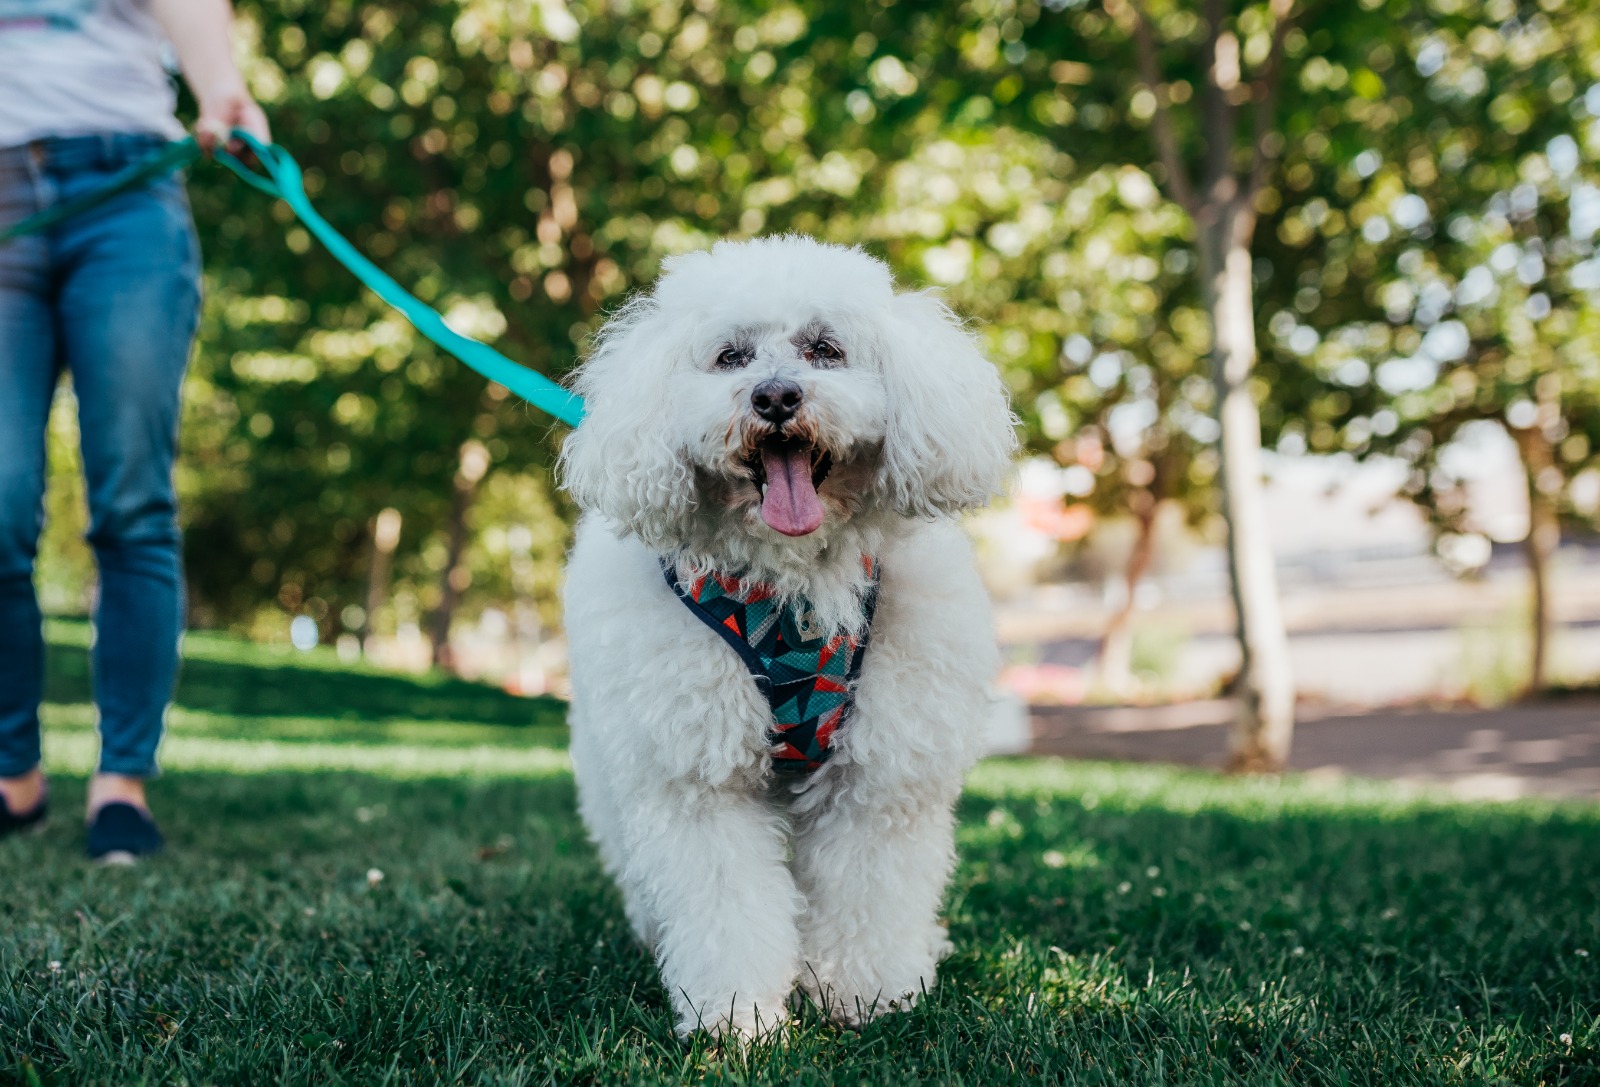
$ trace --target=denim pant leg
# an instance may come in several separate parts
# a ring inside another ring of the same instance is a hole
[[[46,433],[50,404],[58,376],[46,244],[40,238],[25,238],[0,247],[0,777],[16,777],[40,763],[39,708],[42,695],[44,651],[40,616],[32,578],[42,520],[46,472]],[[0,159],[0,225],[16,222],[37,209],[36,181],[18,154]]]
[[[146,777],[157,773],[156,754],[176,679],[184,609],[180,538],[173,476],[178,440],[180,390],[198,317],[198,247],[182,183],[171,178],[119,198],[63,229],[56,331],[77,394],[91,524],[88,536],[98,562],[100,585],[92,663],[101,734],[100,772]],[[64,197],[80,182],[91,186],[104,180],[69,178]]]

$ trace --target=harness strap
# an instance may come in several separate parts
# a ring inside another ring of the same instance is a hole
[[[817,633],[812,626],[809,605],[779,607],[773,587],[715,573],[687,584],[680,581],[671,560],[661,560],[664,579],[680,601],[737,653],[768,703],[773,719],[768,733],[774,770],[788,775],[815,772],[833,753],[832,743],[854,712],[854,688],[864,663],[876,606],[880,572],[875,559],[862,559],[872,581],[863,600],[863,622],[859,635]]]

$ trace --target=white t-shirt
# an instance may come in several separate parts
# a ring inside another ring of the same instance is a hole
[[[175,117],[176,91],[165,62],[170,47],[146,0],[0,0],[0,148],[20,145],[42,138],[104,132],[145,133],[175,139],[184,133]]]

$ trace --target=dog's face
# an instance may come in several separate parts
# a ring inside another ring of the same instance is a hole
[[[997,374],[946,307],[928,294],[896,294],[885,266],[861,252],[793,236],[728,244],[674,259],[651,294],[635,299],[607,325],[576,383],[588,413],[562,451],[565,482],[583,506],[599,510],[660,551],[737,534],[760,546],[817,546],[858,521],[883,516],[929,517],[982,504],[1007,472],[1014,441],[1006,398]]]
[[[716,411],[685,419],[690,431],[683,442],[696,468],[702,506],[722,506],[738,522],[757,532],[755,519],[783,537],[803,537],[819,530],[827,519],[848,520],[859,508],[880,463],[887,418],[885,389],[863,362],[870,354],[870,344],[851,330],[847,313],[801,310],[790,317],[728,328],[704,351],[707,394]]]

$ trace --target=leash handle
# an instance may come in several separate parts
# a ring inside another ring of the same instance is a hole
[[[420,301],[358,251],[315,210],[305,190],[302,171],[290,153],[279,145],[264,143],[239,128],[231,134],[249,146],[265,172],[258,174],[221,146],[214,151],[214,158],[252,188],[270,197],[282,199],[321,244],[365,286],[402,315],[422,335],[484,377],[499,384],[554,417],[575,427],[585,414],[582,399],[540,373],[516,363],[490,347],[452,330],[438,312]],[[27,234],[39,233],[98,206],[119,193],[194,162],[203,153],[191,135],[115,175],[104,186],[0,230],[0,245]]]

